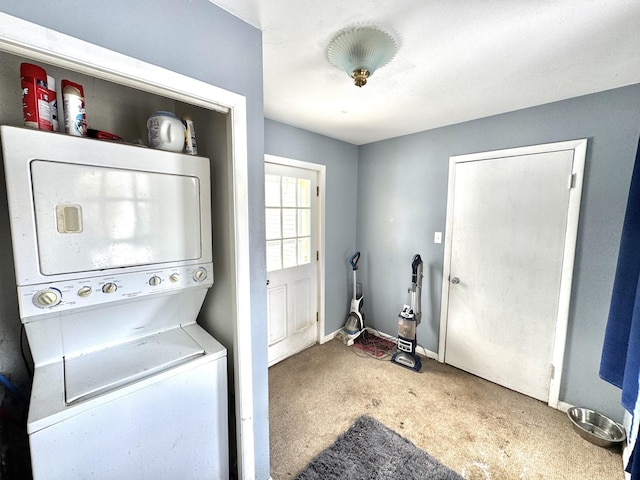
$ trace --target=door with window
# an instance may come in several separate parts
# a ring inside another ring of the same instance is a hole
[[[317,262],[317,232],[318,228],[317,213],[317,173],[312,170],[265,162],[265,205],[268,329],[268,363],[272,365],[316,343],[317,337],[318,271]]]

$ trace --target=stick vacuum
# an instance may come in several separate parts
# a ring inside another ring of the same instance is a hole
[[[399,314],[397,352],[392,356],[392,361],[402,366],[417,372],[421,367],[421,362],[420,358],[416,353],[416,327],[420,323],[422,314],[421,309],[421,296],[423,272],[423,263],[419,253],[413,257],[412,266],[412,281],[411,286],[408,290],[411,296],[410,305],[404,305],[402,312]]]
[[[360,252],[356,251],[348,260],[353,272],[353,296],[351,300],[349,312],[344,326],[336,335],[342,342],[349,346],[353,344],[355,340],[364,330],[364,313],[361,311],[363,303],[363,296],[357,292],[357,283],[356,272],[358,269],[358,263],[360,256]]]

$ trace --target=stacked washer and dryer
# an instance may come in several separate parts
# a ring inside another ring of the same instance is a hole
[[[226,349],[195,322],[213,279],[209,159],[30,129],[2,126],[0,132],[8,199],[19,310],[34,361],[34,375],[27,424],[34,479],[225,479],[229,477],[228,454]]]

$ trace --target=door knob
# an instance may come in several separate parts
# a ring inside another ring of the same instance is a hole
[[[451,279],[451,283],[454,284],[458,284],[460,283],[460,279],[458,277],[454,277]]]

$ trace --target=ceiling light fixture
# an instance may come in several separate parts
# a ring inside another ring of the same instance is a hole
[[[374,27],[362,27],[345,31],[337,35],[329,44],[327,51],[327,57],[330,63],[344,71],[353,78],[356,86],[361,87],[367,83],[367,79],[379,68],[387,64],[396,54],[398,47],[394,39],[387,33]]]

